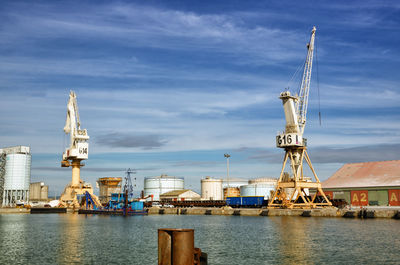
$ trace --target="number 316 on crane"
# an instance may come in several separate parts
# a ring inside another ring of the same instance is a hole
[[[285,134],[280,134],[276,136],[276,146],[282,148],[293,146],[306,146],[307,144],[307,139],[303,138],[302,135],[295,133],[289,133]]]

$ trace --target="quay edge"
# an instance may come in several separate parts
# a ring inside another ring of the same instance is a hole
[[[371,210],[361,209],[340,209],[333,207],[309,210],[305,209],[264,209],[234,208],[236,209],[228,208],[206,208],[202,207],[194,208],[163,208],[153,207],[148,209],[148,215],[160,214],[160,209],[164,210],[162,214],[189,215],[223,215],[230,216],[234,215],[247,216],[305,216],[303,214],[306,210],[311,217],[341,217],[345,216],[347,212],[354,212],[354,218],[394,218],[396,214],[400,213],[400,209],[375,209]]]

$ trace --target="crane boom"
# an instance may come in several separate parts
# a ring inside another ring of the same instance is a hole
[[[307,46],[308,47],[308,51],[305,63],[304,71],[301,85],[299,95],[299,102],[297,105],[297,111],[299,122],[300,130],[301,134],[303,134],[306,121],[306,117],[308,105],[308,100],[310,87],[312,70],[313,56],[314,46],[316,27],[314,26],[311,32],[311,37],[310,41]]]

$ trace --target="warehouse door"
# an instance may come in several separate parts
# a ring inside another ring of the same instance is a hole
[[[366,190],[362,190],[360,191],[351,191],[351,204],[354,206],[368,206],[368,191]]]
[[[400,206],[400,190],[389,190],[388,195],[389,193],[389,205],[392,206]]]

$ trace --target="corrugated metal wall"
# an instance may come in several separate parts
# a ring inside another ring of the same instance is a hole
[[[343,199],[349,204],[356,206],[400,206],[400,189],[390,189],[360,190],[357,189],[349,191],[333,190],[333,199]],[[331,191],[327,190],[326,189],[325,193],[329,195]]]
[[[333,198],[336,199],[344,199],[349,205],[351,202],[350,191],[334,191],[333,194]]]
[[[386,190],[369,190],[368,193],[369,205],[387,206],[388,204],[388,191]]]

